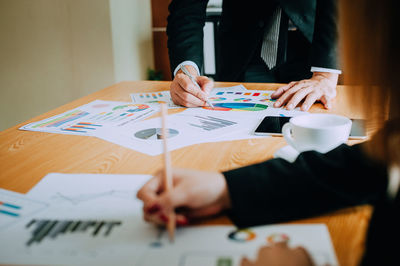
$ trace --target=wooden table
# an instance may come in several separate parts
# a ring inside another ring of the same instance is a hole
[[[0,132],[0,187],[22,193],[26,193],[47,174],[51,172],[68,173],[102,173],[125,174],[152,174],[162,167],[162,156],[153,157],[92,137],[55,134],[36,132],[18,131],[19,127],[27,123],[37,121],[58,114],[87,103],[96,99],[122,101],[130,101],[129,93],[168,90],[170,82],[165,82],[136,81],[138,82],[122,82],[62,106],[9,129]],[[257,139],[193,145],[172,152],[172,162],[174,167],[180,167],[214,171],[222,171],[248,165],[270,159],[275,151],[285,145],[285,141],[280,137]],[[340,264],[341,265],[357,265],[364,249],[365,234],[371,214],[371,206],[360,206],[313,218],[296,221],[291,223],[324,223],[328,226]],[[361,113],[353,109],[346,92],[349,88],[338,86],[338,95],[331,110],[327,111],[320,104],[316,104],[312,107],[311,112],[340,114],[355,118],[362,118]],[[278,88],[279,84],[262,84],[250,83],[244,85],[249,89],[263,89],[272,90]],[[220,217],[202,222],[206,224],[227,224],[231,222],[226,217]],[[237,83],[217,83],[216,87],[223,87],[237,85]]]

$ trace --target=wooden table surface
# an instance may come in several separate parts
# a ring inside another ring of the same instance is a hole
[[[51,172],[68,173],[152,174],[162,167],[162,156],[150,156],[92,137],[21,131],[17,129],[22,125],[50,117],[87,103],[96,99],[120,101],[130,101],[129,93],[168,90],[170,82],[135,81],[137,82],[122,82],[62,106],[9,129],[0,132],[0,188],[26,193],[47,174]],[[263,161],[272,158],[274,152],[286,144],[282,137],[272,137],[270,138],[199,144],[172,151],[172,162],[174,167],[179,167],[213,171],[223,171]],[[324,223],[328,226],[339,261],[341,265],[357,265],[364,249],[365,234],[371,214],[371,206],[361,206],[343,210],[317,217],[291,222],[292,223]],[[349,87],[338,86],[338,94],[331,110],[324,110],[321,104],[315,104],[310,112],[342,114],[352,118],[362,118],[361,112],[353,109],[348,95]],[[248,89],[271,90],[278,88],[279,84],[244,83]],[[201,222],[203,224],[226,224],[230,223],[227,217],[222,216]],[[236,85],[238,83],[216,83],[216,87],[224,87]]]

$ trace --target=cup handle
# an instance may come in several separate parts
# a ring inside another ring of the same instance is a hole
[[[294,140],[291,133],[292,125],[290,122],[285,124],[284,125],[282,128],[282,133],[287,143],[291,146],[296,149],[296,144],[295,146]]]

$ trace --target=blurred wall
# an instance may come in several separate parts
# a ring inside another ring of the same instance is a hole
[[[152,47],[145,43],[151,43],[150,18],[150,11],[149,0],[0,0],[0,131],[68,102],[108,86],[120,80],[145,79],[145,72],[148,66],[152,67]],[[146,37],[146,26],[149,30]]]
[[[115,78],[116,82],[131,80],[142,80],[147,78],[147,68],[154,68],[153,49],[151,27],[151,11],[150,0],[110,0],[111,20],[114,64],[115,70]]]

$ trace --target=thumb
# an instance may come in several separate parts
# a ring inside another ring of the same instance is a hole
[[[214,82],[212,80],[205,76],[199,76],[198,78],[197,76],[197,81],[204,92],[208,95],[209,95],[212,90],[214,86]]]

